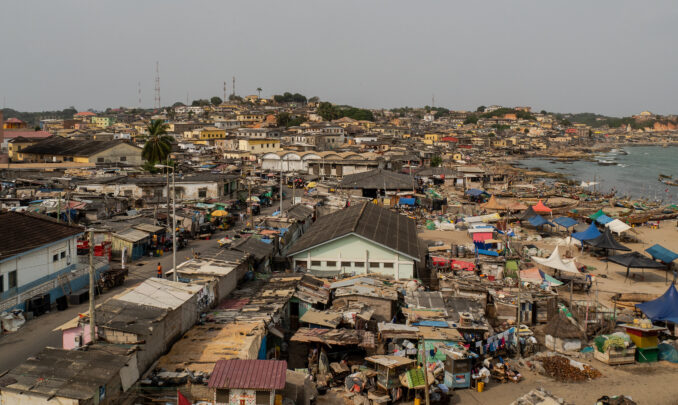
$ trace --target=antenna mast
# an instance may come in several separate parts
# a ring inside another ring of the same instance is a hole
[[[156,68],[155,89],[155,104],[156,108],[160,109],[161,108],[160,87],[159,66],[159,62],[156,62]]]
[[[138,107],[141,108],[142,102],[142,94],[141,83],[139,80],[138,85]]]
[[[235,92],[236,88],[235,90],[235,76],[233,76],[232,81],[232,94],[234,97],[236,93]]]
[[[226,102],[227,100],[227,84],[225,80],[223,83],[223,101]]]

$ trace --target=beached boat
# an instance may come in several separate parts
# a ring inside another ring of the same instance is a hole
[[[671,179],[672,177],[672,175],[659,174],[659,178],[661,182],[661,179]]]
[[[667,185],[672,186],[678,186],[678,181],[671,180],[667,179],[662,179],[660,180],[663,184]]]
[[[597,160],[597,164],[603,166],[610,166],[617,165],[617,163],[613,161],[609,160],[599,159],[601,160]]]

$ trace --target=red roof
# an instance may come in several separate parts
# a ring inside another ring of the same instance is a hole
[[[92,116],[97,115],[93,113],[88,111],[84,111],[82,112],[76,113],[75,116]]]
[[[7,123],[23,123],[25,122],[17,118],[10,118],[4,121]]]
[[[440,140],[447,142],[458,142],[458,138],[450,136],[446,136],[448,137],[444,137]]]
[[[233,359],[229,360],[220,360],[216,363],[208,383],[208,387],[213,388],[242,389],[267,390],[282,390],[285,386],[287,365],[286,361],[276,360],[250,360]]]

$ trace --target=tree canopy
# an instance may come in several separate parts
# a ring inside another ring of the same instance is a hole
[[[273,98],[275,102],[282,103],[289,102],[306,103],[307,99],[304,95],[297,93],[284,92],[282,95],[274,95]]]
[[[168,125],[161,120],[151,120],[146,128],[148,133],[145,139],[145,144],[142,151],[142,157],[151,164],[166,161],[171,151],[172,139],[167,133]]]
[[[223,101],[220,97],[216,96],[215,96],[211,98],[210,101],[212,105],[216,106],[220,105]]]
[[[306,121],[303,117],[293,116],[289,113],[285,112],[280,112],[276,117],[277,122],[278,126],[284,126],[288,128],[292,126],[297,126]]]
[[[357,120],[361,120],[374,121],[374,114],[369,110],[348,106],[335,106],[328,102],[320,102],[317,109],[317,114],[327,121],[335,120],[340,118],[347,117]]]

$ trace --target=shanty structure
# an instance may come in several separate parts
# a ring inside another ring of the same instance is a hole
[[[306,269],[313,274],[322,277],[333,277],[340,274],[355,274],[378,273],[392,277],[397,280],[415,278],[417,264],[422,263],[420,245],[415,220],[367,202],[363,202],[319,218],[291,247],[289,253],[293,260],[294,267]]]
[[[214,367],[207,386],[213,391],[214,403],[219,404],[239,405],[243,404],[264,405],[271,405],[275,403],[276,392],[285,389],[287,363],[283,360],[250,360],[232,359],[230,360],[219,360]]]
[[[585,337],[583,332],[576,323],[573,318],[568,317],[564,314],[559,312],[557,316],[554,317],[549,321],[544,329],[545,337],[545,344],[547,348],[560,352],[571,352],[580,350],[582,341]]]

